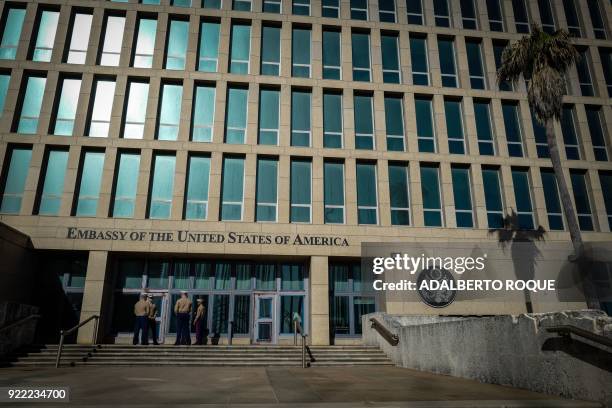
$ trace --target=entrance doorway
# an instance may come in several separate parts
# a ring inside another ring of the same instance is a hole
[[[157,339],[160,344],[164,343],[167,321],[166,317],[168,314],[169,309],[168,302],[168,293],[152,292],[148,293],[153,296],[152,301],[156,307],[156,314],[155,318],[156,324],[156,331]]]
[[[254,294],[255,303],[254,304],[254,343],[259,344],[276,344],[276,323],[275,319],[276,313],[276,295],[266,294]]]

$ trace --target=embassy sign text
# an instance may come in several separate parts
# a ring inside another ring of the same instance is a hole
[[[242,244],[274,245],[323,246],[333,246],[340,247],[349,246],[347,238],[338,236],[325,236],[298,234],[293,235],[245,233],[235,232],[196,232],[187,230],[167,231],[150,231],[82,228],[68,227],[66,239],[85,240],[123,241],[144,242],[177,242],[181,243]]]

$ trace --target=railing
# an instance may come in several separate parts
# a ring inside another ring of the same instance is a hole
[[[93,320],[95,320],[94,324],[94,328],[92,336],[92,344],[94,347],[97,342],[97,334],[99,315],[92,315],[92,316],[70,329],[60,331],[60,339],[59,341],[55,367],[59,369],[62,352],[65,337],[71,334],[77,330],[81,327]]]
[[[310,367],[310,363],[315,361],[315,360],[310,349],[306,343],[306,339],[307,335],[303,331],[302,327],[300,323],[297,319],[293,319],[294,327],[294,345],[297,345],[297,335],[299,334],[301,338],[301,349],[302,353],[301,354],[302,368]],[[310,354],[309,355],[310,362],[306,364],[306,353]]]
[[[25,317],[21,319],[4,326],[0,328],[0,333],[7,331],[13,328],[21,325],[33,319],[39,319],[41,316],[37,314],[33,314]]]
[[[373,317],[371,319],[370,317],[371,327],[374,329],[392,346],[396,346],[399,342],[399,337],[387,329],[380,321]]]
[[[552,333],[556,333],[564,337],[571,337],[571,334],[585,338],[594,342],[608,347],[612,347],[612,338],[606,337],[578,327],[570,325],[560,325],[546,328],[546,331]]]

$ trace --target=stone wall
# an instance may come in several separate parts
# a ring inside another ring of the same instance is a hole
[[[13,328],[0,332],[0,359],[9,352],[22,346],[33,342],[36,330],[37,320],[29,320],[29,321]],[[12,323],[38,312],[38,308],[34,306],[10,302],[0,302],[0,328],[4,327]]]
[[[363,340],[366,345],[379,345],[398,366],[436,373],[477,380],[482,382],[512,386],[569,398],[601,401],[612,407],[612,349],[597,345],[585,339],[573,336],[571,341],[565,341],[557,335],[546,332],[545,327],[569,324],[612,338],[612,318],[599,311],[573,311],[539,314],[505,315],[486,317],[461,317],[390,315],[383,313],[376,313],[363,316]],[[395,347],[388,344],[371,326],[369,317],[377,317],[391,331],[399,337],[399,344]]]

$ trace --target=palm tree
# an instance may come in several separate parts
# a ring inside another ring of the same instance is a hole
[[[545,127],[549,153],[558,187],[561,203],[567,222],[571,240],[575,252],[573,258],[578,261],[583,253],[583,242],[574,207],[563,171],[556,136],[554,132],[554,123],[561,118],[562,110],[562,98],[565,93],[565,77],[569,68],[581,57],[570,40],[569,32],[563,30],[559,30],[552,34],[545,33],[538,25],[533,25],[531,34],[524,36],[518,41],[506,47],[502,55],[502,64],[497,73],[498,84],[508,81],[516,84],[521,76],[525,79],[527,86],[527,92],[528,100],[536,120]],[[599,305],[595,297],[590,277],[587,272],[584,283],[588,307],[598,309]]]

